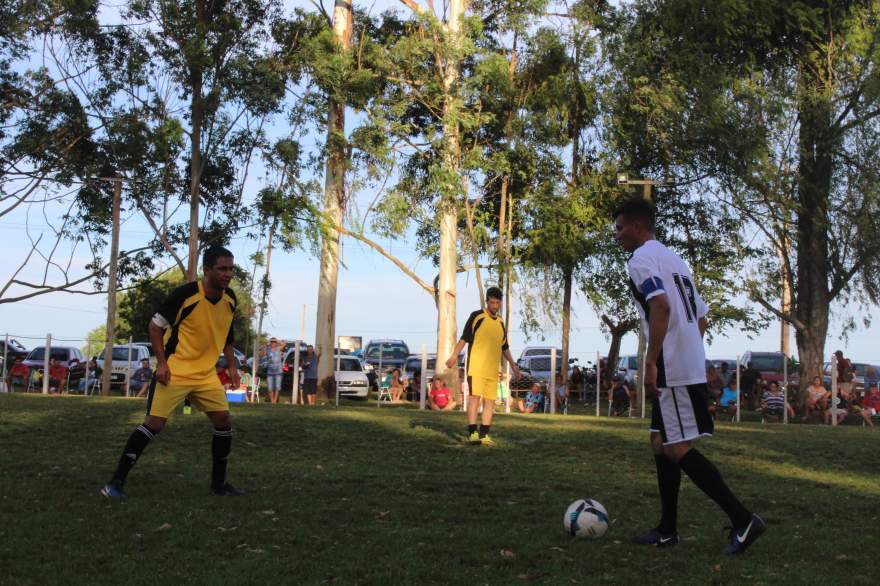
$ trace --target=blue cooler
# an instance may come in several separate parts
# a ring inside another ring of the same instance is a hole
[[[236,390],[231,390],[226,392],[227,399],[229,403],[242,403],[246,402],[246,392],[243,390],[240,391]]]

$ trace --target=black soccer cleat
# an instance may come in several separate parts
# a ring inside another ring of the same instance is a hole
[[[744,553],[748,547],[762,535],[765,533],[767,528],[765,522],[756,514],[752,514],[751,520],[747,526],[741,530],[730,529],[730,543],[722,552],[727,555],[734,555]]]
[[[215,496],[244,496],[247,494],[245,492],[237,489],[228,482],[217,488],[213,487],[211,489],[211,494]]]
[[[121,483],[111,481],[103,486],[100,492],[102,495],[112,500],[122,502],[127,500],[127,495],[123,492]]]
[[[680,541],[679,533],[675,532],[665,534],[661,533],[657,527],[636,536],[632,539],[632,543],[638,545],[652,545],[658,547],[669,547],[677,545]]]

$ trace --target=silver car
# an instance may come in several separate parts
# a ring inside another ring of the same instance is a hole
[[[367,398],[369,389],[369,381],[363,364],[359,358],[351,355],[337,355],[333,357],[336,362],[335,379],[340,396],[363,398]]]

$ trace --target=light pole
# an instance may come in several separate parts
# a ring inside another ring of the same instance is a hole
[[[645,396],[643,379],[645,366],[646,344],[645,332],[642,320],[639,320],[639,336],[637,365],[638,369],[638,395],[642,404],[641,409],[643,418],[645,413],[644,396]],[[631,178],[625,173],[618,173],[617,178],[617,184],[622,186],[633,185],[643,185],[643,198],[649,201],[652,201],[652,186],[661,186],[665,182],[641,178]]]

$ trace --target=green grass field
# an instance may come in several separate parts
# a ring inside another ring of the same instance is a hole
[[[175,416],[129,476],[127,503],[108,502],[97,491],[110,475],[126,438],[143,414],[142,400],[31,396],[0,394],[0,584],[161,584],[180,579],[195,583],[250,584],[612,584],[867,584],[880,582],[876,553],[880,547],[880,431],[850,426],[722,424],[700,449],[717,463],[735,492],[768,522],[769,532],[744,557],[724,558],[726,516],[684,477],[678,521],[683,543],[672,549],[639,548],[628,543],[631,535],[654,524],[658,517],[655,477],[644,421],[576,416],[497,416],[492,430],[498,444],[494,449],[464,445],[464,415],[395,408],[376,409],[373,403],[309,409],[261,404],[233,406],[237,426],[229,479],[250,494],[237,500],[209,497],[210,427],[203,415]],[[604,503],[613,522],[606,537],[593,541],[570,540],[562,531],[562,515],[569,502],[588,496]]]

